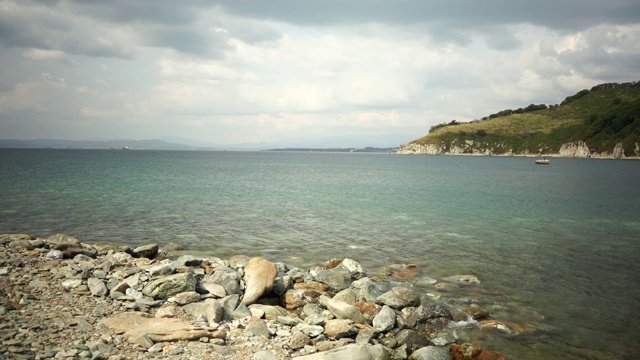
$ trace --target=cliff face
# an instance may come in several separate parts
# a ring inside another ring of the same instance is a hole
[[[402,144],[396,154],[405,155],[454,155],[515,156],[543,155],[547,156],[567,158],[614,158],[616,159],[625,158],[625,150],[620,142],[617,144],[611,153],[607,152],[591,152],[586,143],[582,141],[566,143],[562,145],[558,153],[545,153],[541,151],[531,151],[527,150],[521,153],[514,153],[513,151],[501,152],[494,151],[494,147],[489,144],[476,143],[466,140],[464,144],[450,143],[452,144],[422,144],[414,143]],[[640,157],[640,143],[635,143],[634,155],[636,159]]]

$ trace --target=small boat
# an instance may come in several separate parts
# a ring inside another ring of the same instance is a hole
[[[547,157],[543,157],[543,159],[539,159],[535,160],[535,164],[543,165],[547,165],[550,164],[550,161],[545,158]]]

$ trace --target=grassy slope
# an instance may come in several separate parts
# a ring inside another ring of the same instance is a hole
[[[504,153],[512,150],[517,153],[529,152],[557,153],[563,143],[582,140],[586,142],[592,151],[612,151],[617,142],[622,142],[627,156],[632,155],[635,142],[640,142],[640,88],[627,88],[625,89],[609,89],[594,91],[567,104],[551,108],[506,116],[480,121],[442,127],[411,143],[430,144],[460,144],[467,140],[474,140],[476,147],[493,148],[494,153]]]

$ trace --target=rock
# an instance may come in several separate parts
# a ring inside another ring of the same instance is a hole
[[[166,251],[176,251],[183,250],[183,246],[180,245],[172,242],[168,243],[162,248]]]
[[[179,305],[184,305],[196,302],[200,300],[200,294],[194,291],[187,291],[189,292],[184,292],[176,294],[172,299]]]
[[[479,284],[481,283],[479,279],[474,275],[453,275],[455,276],[451,276],[444,278],[443,279],[443,280],[460,284]]]
[[[253,304],[258,298],[267,293],[270,292],[273,287],[274,281],[277,275],[277,268],[272,262],[260,257],[254,257],[248,261],[244,269],[244,277],[243,279],[246,287],[242,302],[246,305]]]
[[[301,323],[292,328],[293,333],[294,332],[301,332],[306,335],[310,337],[315,337],[323,333],[325,329],[321,326],[315,325],[310,325],[303,323]]]
[[[103,281],[97,278],[88,278],[87,285],[92,295],[94,296],[98,296],[99,297],[104,296],[108,293],[108,289]]]
[[[66,289],[68,290],[76,288],[83,284],[81,279],[67,279],[69,280],[64,280],[61,285]]]
[[[177,274],[171,275],[154,280],[150,282],[143,288],[142,293],[147,296],[150,296],[156,299],[164,299],[182,292],[191,291],[195,291],[196,285],[196,279],[192,273],[181,273]]]
[[[210,325],[212,324],[221,322],[223,317],[223,309],[221,304],[217,300],[213,299],[207,299],[203,302],[196,302],[188,304],[183,307],[184,311],[192,316],[197,319],[202,315],[204,315]]]
[[[254,354],[251,358],[251,360],[280,360],[280,358],[271,352],[270,351],[262,350],[264,351],[259,351]]]
[[[297,325],[301,322],[302,322],[300,318],[294,317],[282,316],[278,316],[277,319],[278,323],[280,323],[286,325],[293,326]]]
[[[310,339],[304,332],[300,331],[301,332],[297,332],[292,335],[289,343],[290,347],[292,350],[296,350],[302,348],[310,343]]]
[[[338,359],[361,360],[389,360],[391,359],[389,355],[382,345],[358,344],[352,344],[345,346],[336,348],[328,351],[293,358],[300,360],[333,360]]]
[[[432,319],[441,318],[446,321],[454,319],[450,311],[447,306],[439,304],[434,304],[432,305],[424,306],[422,305],[408,312],[406,318],[406,323],[408,327],[414,328],[421,324],[423,324]]]
[[[375,302],[382,304],[387,305],[395,309],[401,309],[405,307],[412,306],[417,306],[419,303],[419,299],[413,290],[403,287],[393,287],[392,289],[378,297]]]
[[[349,287],[351,283],[351,272],[349,268],[343,264],[341,264],[332,269],[320,271],[315,277],[315,280],[321,282],[330,286],[333,290],[338,291],[345,289]]]
[[[146,270],[149,274],[151,277],[160,276],[164,276],[173,274],[175,272],[176,268],[173,264],[174,263],[160,263],[162,264],[155,265],[148,268]]]
[[[354,306],[341,301],[332,299],[328,299],[326,302],[326,307],[336,318],[341,319],[347,319],[351,320],[356,323],[366,323],[366,320],[363,314]]]
[[[464,309],[463,307],[462,312],[469,317],[475,320],[481,320],[489,318],[491,315],[489,311],[483,308],[476,306],[470,306],[465,308]]]
[[[452,358],[447,349],[442,347],[432,346],[426,346],[415,351],[409,356],[408,360],[451,360]]]
[[[226,291],[224,287],[212,281],[206,281],[201,283],[201,287],[203,288],[211,294],[219,298],[221,298],[227,295]]]
[[[371,342],[377,334],[378,333],[374,330],[370,328],[364,328],[360,329],[355,339],[355,342],[359,344],[366,344],[371,343]]]
[[[395,339],[398,345],[402,345],[406,344],[408,348],[412,351],[431,344],[426,336],[411,329],[404,329],[396,334]]]
[[[240,276],[237,271],[225,266],[221,266],[216,268],[213,274],[205,281],[210,281],[217,284],[221,286],[225,289],[226,294],[243,294],[240,285]]]
[[[359,301],[365,300],[363,301],[373,302],[383,293],[375,284],[370,278],[364,277],[360,279],[353,282],[349,287],[357,291]]]
[[[391,329],[395,326],[396,320],[396,315],[394,310],[385,304],[380,311],[373,320],[373,326],[375,330],[379,332],[383,332],[387,331]]]
[[[257,304],[253,304],[249,306],[250,311],[254,309],[261,310],[264,314],[264,318],[267,320],[275,320],[279,317],[287,316],[287,310],[279,306],[269,305]]]
[[[338,339],[355,335],[359,331],[353,326],[353,322],[351,320],[343,319],[333,319],[328,321],[327,321],[324,327],[324,333],[328,336],[332,338]]]
[[[334,300],[337,300],[342,301],[351,305],[354,305],[357,300],[358,302],[358,293],[354,290],[350,288],[348,288],[341,291],[334,296],[333,297]]]
[[[261,320],[257,320],[255,321],[250,321],[247,325],[246,329],[254,335],[252,336],[257,336],[266,338],[270,338],[270,335],[269,330],[265,322]]]
[[[110,328],[123,333],[125,340],[131,337],[140,336],[146,333],[153,342],[163,342],[189,340],[197,340],[203,337],[212,338],[220,338],[224,339],[227,334],[223,331],[214,331],[198,328],[188,323],[178,319],[156,318],[149,318],[141,316],[139,313],[126,313],[113,317],[100,320],[99,322]]]
[[[375,317],[380,311],[382,307],[372,302],[364,301],[358,301],[354,305],[363,315],[368,323],[371,323]]]
[[[62,244],[57,244],[53,246],[53,250],[57,250],[62,252],[64,258],[73,258],[78,255],[83,255],[87,256],[91,258],[95,258],[98,254],[97,250],[93,248],[88,246],[68,244],[64,243],[60,243]]]
[[[508,360],[505,356],[499,353],[478,348],[474,347],[472,344],[466,343],[461,345],[454,343],[451,344],[449,349],[453,360]]]
[[[326,292],[330,290],[330,287],[326,284],[320,282],[312,281],[306,281],[304,282],[298,282],[294,284],[293,283],[293,288],[296,289],[309,289],[316,290],[320,292]]]
[[[155,316],[155,317],[162,318],[172,318],[176,316],[176,311],[175,307],[171,306],[167,306],[169,307],[164,307],[157,310]],[[188,310],[187,313],[189,313]]]
[[[79,246],[81,244],[79,240],[77,238],[63,234],[56,234],[47,238],[46,242],[52,245],[58,245],[62,244],[71,245],[75,245]]]
[[[137,258],[144,258],[153,259],[158,254],[158,250],[159,250],[158,244],[146,244],[148,245],[144,245],[134,248],[133,251],[132,255]]]
[[[482,329],[494,329],[510,334],[519,334],[524,331],[523,327],[517,324],[505,321],[497,320],[483,320],[479,322],[479,327]]]
[[[233,294],[221,299],[217,300],[220,304],[222,308],[222,320],[237,320],[242,319],[246,317],[250,317],[251,313],[248,308],[244,304],[239,301],[239,295]]]
[[[307,289],[291,289],[286,292],[284,296],[284,302],[286,309],[291,310],[305,306],[309,303],[313,303],[317,302],[322,293],[315,290]]]
[[[152,347],[154,344],[150,337],[146,334],[144,334],[137,336],[133,336],[128,339],[128,342],[139,346],[144,349],[148,349]]]

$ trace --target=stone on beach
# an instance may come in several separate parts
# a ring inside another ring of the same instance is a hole
[[[383,346],[379,344],[378,345],[360,344],[353,344],[314,354],[302,356],[294,358],[300,360],[331,360],[338,359],[361,360],[390,360],[391,358]]]
[[[410,306],[417,306],[419,303],[419,299],[413,290],[403,287],[393,287],[392,289],[385,293],[379,296],[376,300],[376,302],[382,304],[387,305],[395,309],[399,309]]]
[[[180,273],[178,274],[171,275],[154,280],[149,283],[143,288],[142,293],[147,296],[150,296],[156,299],[165,299],[182,292],[195,291],[196,285],[196,279],[192,273]]]
[[[254,257],[248,261],[244,269],[244,282],[246,287],[242,302],[246,305],[252,304],[263,295],[271,291],[273,287],[274,281],[277,275],[277,268],[272,262],[260,257]]]
[[[155,342],[162,342],[190,340],[196,340],[204,337],[209,338],[225,338],[227,334],[223,331],[212,331],[207,329],[199,328],[181,320],[169,318],[158,318],[144,317],[137,313],[127,313],[114,317],[100,320],[100,322],[109,328],[122,333],[125,339],[146,334],[149,338]]]

